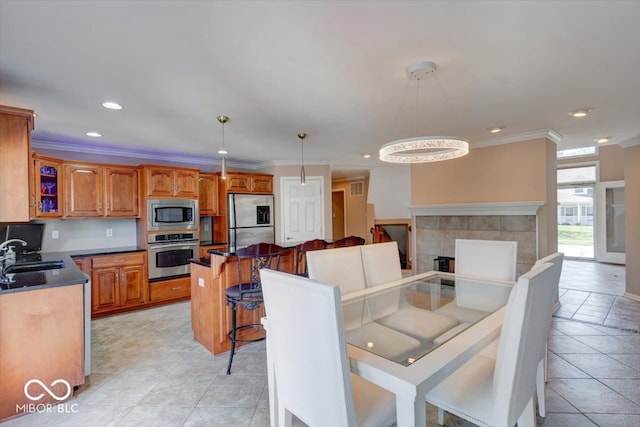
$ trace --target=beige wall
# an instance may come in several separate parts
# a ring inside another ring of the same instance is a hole
[[[320,176],[324,178],[324,207],[325,213],[324,234],[324,238],[330,240],[332,237],[332,229],[331,212],[332,208],[331,193],[331,171],[329,165],[305,165],[305,172],[307,177]],[[276,166],[265,168],[260,170],[261,173],[273,174],[273,186],[275,203],[276,217],[281,218],[280,208],[281,198],[280,179],[283,177],[300,177],[300,165],[287,165],[285,166]],[[275,227],[276,241],[280,241],[281,231],[281,221],[278,220]]]
[[[625,204],[625,236],[626,270],[626,292],[636,298],[640,298],[640,145],[636,145],[624,149]]]
[[[540,172],[547,168],[547,140],[541,139],[469,150],[468,156],[448,161],[411,165],[411,203],[415,205],[527,201],[545,201],[547,196],[546,174]]]
[[[474,149],[465,157],[449,161],[411,165],[411,205],[424,205],[532,201],[541,201],[545,204],[538,210],[538,256],[541,257],[557,251],[557,239],[556,212],[557,200],[556,161],[556,144],[544,138],[533,140]]]

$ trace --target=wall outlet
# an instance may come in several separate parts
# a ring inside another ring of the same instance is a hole
[[[107,228],[106,231],[106,237],[112,237],[113,235],[113,229],[111,228]]]
[[[58,239],[59,237],[59,231],[57,230],[52,230],[51,233],[51,238],[54,239]]]

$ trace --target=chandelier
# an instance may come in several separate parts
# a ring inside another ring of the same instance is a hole
[[[463,139],[451,136],[425,136],[397,140],[384,144],[379,151],[379,158],[383,161],[397,163],[414,163],[433,162],[457,158],[468,154],[469,148],[468,141]],[[420,80],[424,79],[435,72],[436,68],[436,64],[432,62],[421,62],[407,67],[407,74],[409,79],[418,81],[418,89],[416,99],[416,123],[418,114],[419,88]]]

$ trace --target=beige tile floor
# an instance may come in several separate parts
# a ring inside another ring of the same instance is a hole
[[[246,347],[235,357],[232,376],[225,375],[226,354],[214,357],[192,340],[189,302],[175,304],[92,321],[93,373],[68,403],[76,413],[35,413],[4,422],[1,426],[242,426],[269,426],[265,351],[263,343]],[[640,303],[620,297],[624,289],[624,267],[567,260],[563,269],[561,309],[554,320],[550,338],[549,373],[546,395],[547,417],[538,419],[538,424],[546,427],[585,426],[640,426],[640,336],[637,332],[640,321]],[[447,426],[471,426],[456,417],[446,416]],[[428,426],[437,426],[435,408],[427,407]]]

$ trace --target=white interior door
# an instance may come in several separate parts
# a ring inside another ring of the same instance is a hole
[[[282,210],[283,214],[282,241],[286,244],[295,244],[314,239],[324,239],[324,218],[323,177],[307,177],[305,185],[301,185],[299,177],[281,177]]]
[[[624,181],[609,181],[607,182],[600,182],[596,186],[596,260],[602,262],[607,262],[621,264],[625,264],[625,229],[624,194]]]

